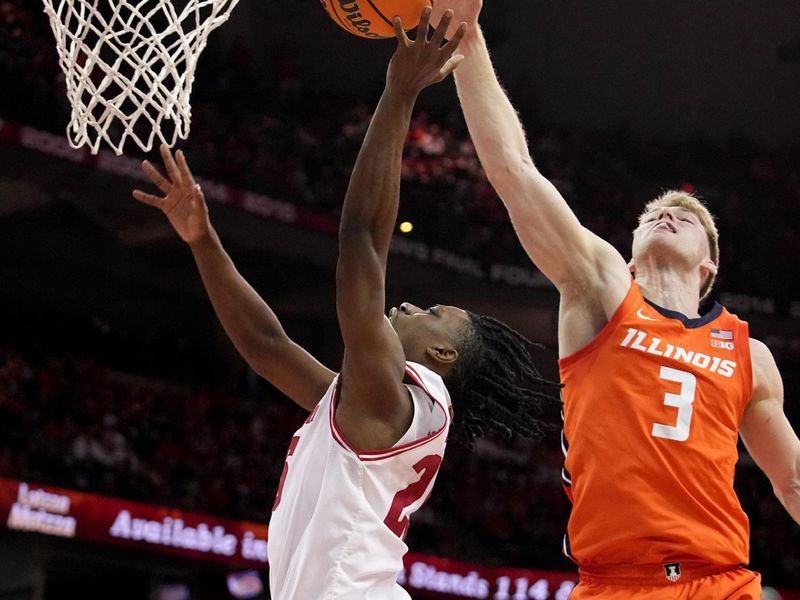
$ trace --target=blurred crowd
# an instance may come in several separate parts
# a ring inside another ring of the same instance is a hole
[[[566,198],[585,225],[629,255],[629,235],[644,202],[666,188],[681,188],[701,194],[720,219],[722,268],[718,288],[786,299],[800,298],[798,284],[784,277],[790,258],[800,253],[800,234],[793,225],[800,216],[800,148],[764,149],[738,138],[721,144],[702,137],[672,141],[645,139],[625,131],[572,131],[539,123],[521,90],[520,113],[525,122],[534,161]],[[341,97],[304,82],[294,49],[283,47],[273,51],[269,73],[256,64],[253,50],[238,38],[226,47],[203,53],[192,96],[193,117],[187,154],[196,173],[331,214],[339,211],[353,163],[370,118],[375,98]],[[526,263],[502,204],[486,179],[458,110],[431,115],[421,107],[414,115],[403,163],[404,187],[400,217],[415,224],[412,236],[485,262]],[[16,81],[16,93],[0,95],[0,117],[63,133],[69,112],[51,32],[37,0],[1,0],[0,13],[0,81]],[[514,99],[514,82],[508,85]]]
[[[273,390],[259,387],[259,394],[236,393],[135,375],[136,365],[121,369],[99,363],[94,353],[79,357],[29,350],[11,342],[0,349],[0,475],[251,520],[267,521],[288,440],[304,415]],[[549,127],[530,118],[525,124],[535,162],[569,201],[584,224],[628,254],[629,237],[642,203],[668,186],[699,192],[718,216],[721,233],[721,289],[788,299],[800,298],[791,263],[800,251],[800,147],[766,150],[738,138],[722,144],[699,137],[678,142],[649,140],[624,131],[598,133]],[[186,153],[197,174],[335,215],[340,207],[352,165],[370,118],[374,99],[339,97],[305,85],[291,49],[276,50],[271,74],[256,72],[250,50],[239,41],[223,52],[205,53],[194,87],[192,132]],[[560,487],[561,453],[556,437],[535,448],[522,439],[509,444],[490,439],[479,442],[472,452],[451,444],[435,493],[413,523],[407,542],[415,550],[471,561],[544,568],[569,568],[569,563],[558,555],[569,506]],[[458,112],[434,113],[419,109],[412,118],[403,165],[402,218],[416,224],[412,236],[489,263],[525,261],[502,204],[486,179]],[[0,93],[0,118],[62,133],[70,115],[52,35],[38,0],[0,0],[0,82],[15,81],[15,93]],[[766,479],[743,452],[736,486],[752,521],[753,564],[771,583],[800,587],[800,535],[773,496]]]
[[[142,377],[132,377],[99,366],[91,360],[60,357],[31,359],[8,347],[0,350],[0,474],[220,515],[229,515],[263,522],[267,520],[279,474],[278,461],[285,452],[286,434],[302,421],[287,402],[256,403],[201,389],[190,389]]]
[[[259,522],[267,522],[289,439],[306,415],[272,389],[242,395],[186,386],[111,369],[86,356],[52,356],[7,345],[0,347],[0,476],[15,478]],[[473,451],[450,443],[433,496],[414,518],[407,542],[413,550],[477,563],[538,568],[571,569],[571,564],[559,553],[570,506],[560,486],[561,449],[555,434],[536,447],[524,438],[507,442],[489,438],[478,441]],[[738,465],[736,486],[752,525],[752,564],[773,584],[800,587],[800,534],[771,492],[768,482],[744,451]]]

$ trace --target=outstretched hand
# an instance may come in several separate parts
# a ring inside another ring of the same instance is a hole
[[[400,18],[395,16],[393,23],[398,43],[397,49],[390,62],[387,77],[387,88],[392,87],[396,90],[414,96],[427,86],[440,82],[452,72],[464,56],[454,54],[466,30],[466,23],[461,24],[451,39],[443,45],[444,36],[453,18],[453,11],[446,11],[430,39],[427,39],[431,13],[431,8],[427,7],[423,13],[418,26],[415,40],[408,39]]]
[[[166,145],[162,143],[160,150],[167,176],[166,178],[148,161],[143,161],[143,169],[153,183],[165,196],[161,197],[135,189],[132,197],[143,203],[160,209],[167,217],[170,223],[181,238],[188,243],[195,242],[209,233],[210,229],[207,206],[201,189],[194,179],[182,151],[178,150],[174,157]]]

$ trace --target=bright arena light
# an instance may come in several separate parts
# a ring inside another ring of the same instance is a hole
[[[413,225],[412,223],[408,221],[403,221],[405,222],[400,223],[399,228],[400,232],[405,233],[410,233],[413,229]]]

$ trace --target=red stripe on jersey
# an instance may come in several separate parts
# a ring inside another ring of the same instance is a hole
[[[347,441],[345,437],[341,434],[335,421],[335,409],[337,401],[336,397],[338,385],[333,388],[329,409],[329,421],[331,428],[332,435],[336,442],[346,450],[348,450],[358,455],[358,453]]]
[[[442,410],[445,418],[441,428],[422,438],[399,446],[386,449],[359,452],[348,442],[335,421],[336,387],[333,391],[329,413],[331,429],[334,438],[341,446],[357,455],[361,461],[377,461],[396,456],[402,453],[420,446],[441,435],[448,427],[448,415],[443,403],[434,396],[424,384],[420,375],[410,365],[406,364],[406,372],[417,385],[434,401],[438,408]]]

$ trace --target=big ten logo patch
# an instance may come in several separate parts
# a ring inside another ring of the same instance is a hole
[[[723,341],[715,339],[711,339],[711,346],[717,348],[721,348],[729,350],[734,350],[734,343],[731,341]]]

